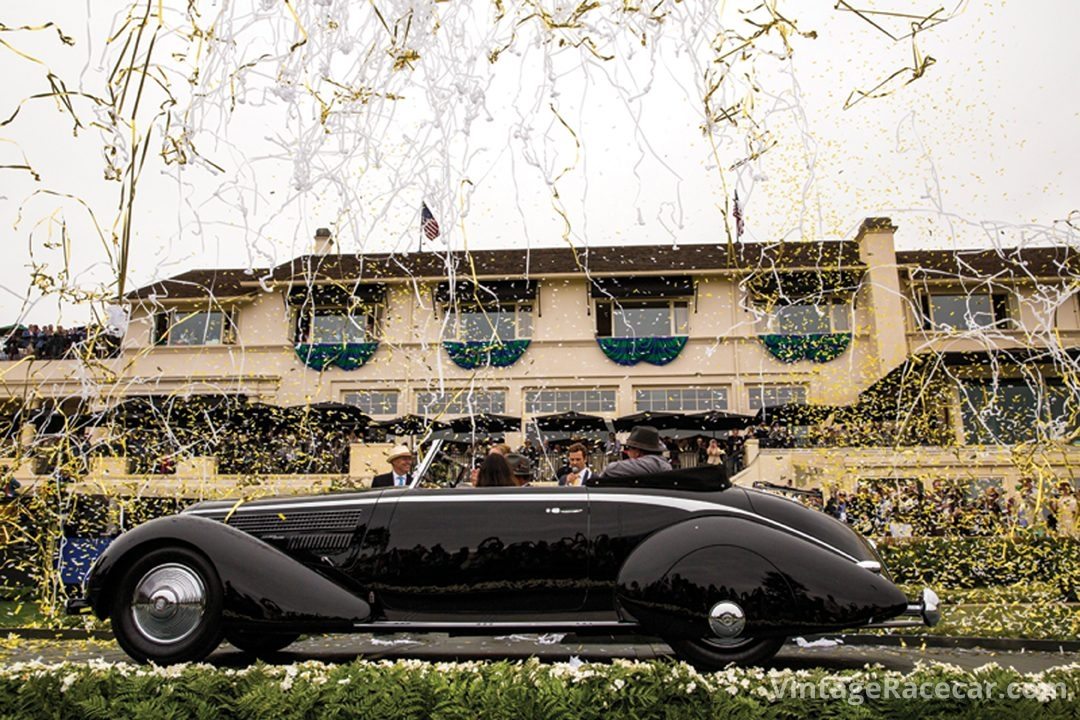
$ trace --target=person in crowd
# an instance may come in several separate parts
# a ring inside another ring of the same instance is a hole
[[[1055,530],[1057,535],[1064,537],[1076,537],[1080,530],[1077,526],[1078,516],[1078,495],[1077,491],[1068,480],[1062,480],[1058,486],[1056,496],[1053,500],[1053,512],[1055,520]]]
[[[8,465],[0,466],[0,486],[2,486],[2,501],[6,503],[13,502],[17,497],[19,489],[21,485]]]
[[[671,438],[661,438],[661,443],[665,449],[666,456],[672,468],[677,470],[681,465],[677,442]]]
[[[593,473],[587,464],[587,451],[584,445],[580,443],[575,443],[568,448],[568,463],[564,470],[558,477],[558,483],[562,486],[585,485]]]
[[[729,475],[733,475],[743,469],[745,436],[743,431],[737,430],[731,430],[725,440],[726,460],[729,466]]]
[[[707,457],[706,462],[710,465],[720,465],[724,463],[725,451],[720,447],[716,437],[709,440],[706,452]]]
[[[848,523],[848,503],[847,494],[843,491],[838,491],[831,496],[824,509],[826,513],[836,518],[842,522]]]
[[[519,453],[510,453],[506,458],[508,464],[515,484],[520,487],[527,486],[531,484],[535,477],[535,472],[532,463],[528,457]]]
[[[529,458],[532,463],[538,463],[542,452],[538,445],[538,440],[526,440],[518,452],[523,455]]]
[[[509,445],[505,443],[497,443],[492,445],[489,449],[488,453],[496,453],[506,457],[510,455],[512,451]]]
[[[498,453],[489,453],[479,467],[474,485],[478,487],[512,487],[517,485],[506,457]]]
[[[651,474],[672,470],[670,462],[663,457],[665,448],[655,427],[647,426],[634,426],[624,444],[624,453],[628,458],[609,464],[601,476],[600,480]]]
[[[412,481],[412,469],[414,458],[413,454],[409,448],[401,444],[393,448],[386,459],[392,468],[391,472],[377,475],[373,478],[372,488],[408,486]]]
[[[696,442],[697,460],[699,466],[706,464],[708,460],[706,440],[704,437],[697,437]]]
[[[973,508],[971,530],[972,534],[984,536],[995,535],[1002,531],[1004,523],[1004,507],[1000,497],[1000,491],[995,486],[989,486],[982,494]]]
[[[1017,528],[1030,528],[1037,524],[1041,518],[1037,517],[1036,505],[1038,500],[1035,484],[1032,478],[1026,477],[1020,480],[1016,494],[1008,498],[1006,511],[1008,517]],[[1011,509],[1007,506],[1011,505]]]

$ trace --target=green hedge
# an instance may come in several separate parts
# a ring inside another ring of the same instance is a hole
[[[990,664],[970,672],[951,665],[925,664],[906,674],[871,666],[834,673],[817,670],[772,670],[732,668],[705,676],[682,663],[614,661],[611,665],[571,663],[429,663],[408,661],[326,665],[314,662],[285,666],[256,665],[238,670],[195,665],[161,668],[102,663],[47,665],[23,662],[0,669],[0,717],[7,718],[258,718],[371,718],[506,719],[731,718],[861,718],[882,716],[918,718],[993,717],[1076,718],[1076,697],[1080,697],[1080,664],[1028,676]]]
[[[1076,601],[1080,580],[1080,542],[1075,539],[1025,534],[1012,536],[992,537],[940,537],[895,541],[879,544],[878,549],[886,566],[898,583],[962,589],[1014,585],[1018,583],[1047,583],[1055,587],[1062,599]]]

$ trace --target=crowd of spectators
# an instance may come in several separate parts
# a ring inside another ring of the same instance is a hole
[[[918,481],[860,483],[853,492],[836,491],[824,505],[823,510],[866,535],[879,537],[938,536],[991,536],[1022,529],[1043,530],[1063,536],[1079,536],[1080,530],[1077,516],[1080,492],[1066,480],[1054,487],[1046,486],[1040,494],[1034,481],[1025,478],[1014,493],[1008,495],[993,485],[974,491],[969,486],[946,483],[939,479],[933,481],[926,491]]]
[[[703,435],[680,438],[663,438],[668,450],[667,455],[674,468],[686,468],[704,465],[723,465],[730,477],[745,467],[744,456],[744,446],[746,438],[750,436],[747,431],[733,430],[721,433],[718,437],[707,437]]]
[[[10,328],[0,334],[0,360],[18,360],[30,356],[42,360],[46,359],[53,360],[69,358],[79,354],[79,348],[83,348],[94,357],[113,357],[119,348],[117,338],[94,328],[82,327],[65,328],[60,325],[30,326]],[[86,342],[92,338],[93,342]]]

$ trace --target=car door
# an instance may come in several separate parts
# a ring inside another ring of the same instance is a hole
[[[503,488],[414,490],[397,494],[385,541],[373,563],[372,589],[388,620],[431,620],[466,614],[477,621],[490,620],[536,619],[539,614],[577,610],[584,605],[588,576],[588,539],[589,505],[587,488]]]

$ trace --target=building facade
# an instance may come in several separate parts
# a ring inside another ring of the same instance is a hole
[[[919,416],[936,429],[910,438],[854,441],[847,447],[764,450],[753,477],[808,484],[859,461],[880,475],[971,472],[962,450],[979,447],[992,465],[1024,443],[1044,445],[1062,457],[1050,463],[1053,475],[1071,478],[1070,459],[1075,455],[1080,318],[1078,253],[1064,246],[1013,250],[897,252],[889,219],[871,217],[852,240],[812,243],[570,248],[356,256],[337,254],[328,232],[319,231],[311,253],[276,267],[252,270],[194,270],[137,290],[128,296],[128,324],[116,357],[38,360],[31,356],[0,361],[0,393],[11,416],[7,453],[25,476],[33,475],[26,455],[43,428],[32,417],[67,418],[106,410],[133,397],[243,396],[246,402],[288,407],[330,402],[353,404],[378,420],[410,413],[440,419],[481,412],[522,416],[526,433],[535,416],[570,411],[613,417],[643,411],[758,413],[763,406],[806,404],[858,408],[876,391],[878,409],[897,400],[892,412],[849,417],[845,424],[903,425],[926,393],[891,390],[890,384],[934,368],[939,400]],[[1024,474],[1009,460],[1009,478]]]

